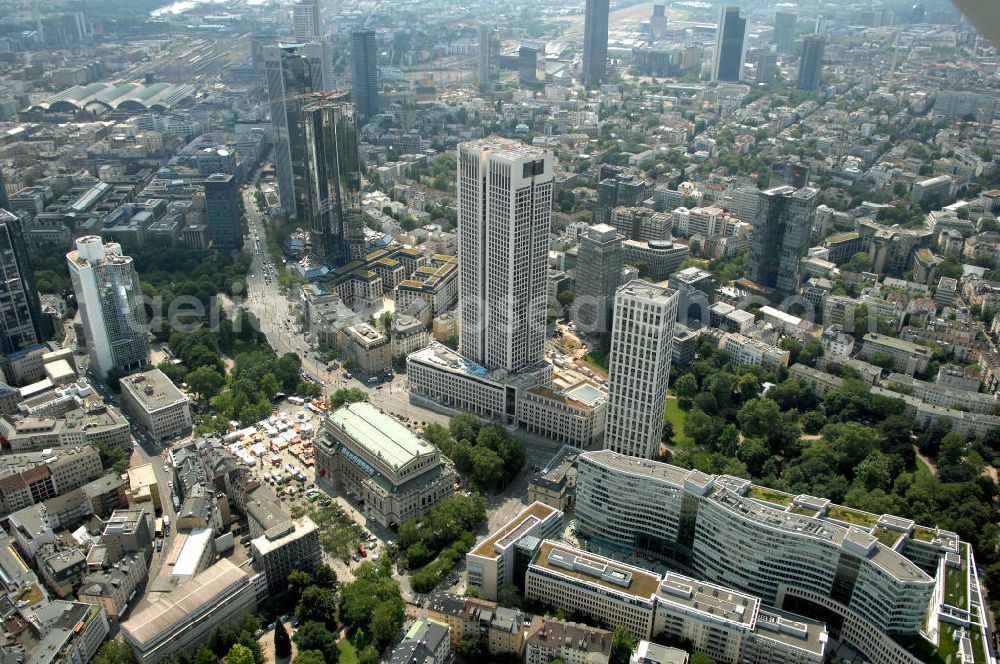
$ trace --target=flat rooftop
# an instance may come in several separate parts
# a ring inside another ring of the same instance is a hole
[[[145,410],[152,411],[173,405],[179,402],[187,402],[187,399],[162,371],[157,368],[147,372],[130,376],[121,380],[121,386],[140,403]]]
[[[609,590],[619,594],[629,595],[649,602],[657,592],[661,583],[661,577],[651,572],[634,567],[546,539],[541,544],[538,552],[530,565],[541,568],[604,590]]]
[[[499,554],[495,551],[495,545],[502,542],[502,546],[507,546],[518,538],[511,535],[518,536],[536,524],[544,520],[556,512],[554,508],[539,502],[531,504],[510,521],[498,530],[490,534],[471,551],[472,554],[487,558],[497,558]]]
[[[290,520],[286,523],[279,524],[269,529],[262,535],[251,541],[251,546],[258,555],[264,556],[292,541],[302,538],[318,530],[317,526],[307,515],[295,520]]]
[[[748,627],[753,625],[760,605],[760,599],[743,593],[674,573],[667,573],[657,591],[660,600],[707,614],[716,619],[723,619]]]
[[[366,401],[344,405],[328,417],[329,421],[371,452],[375,456],[381,459],[397,470],[410,462],[416,457],[433,453],[435,449],[432,444],[417,436],[396,420]]]

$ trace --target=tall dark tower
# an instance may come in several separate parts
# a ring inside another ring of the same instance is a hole
[[[797,20],[797,15],[791,12],[777,11],[775,17],[773,35],[773,42],[777,45],[779,50],[784,52],[791,51],[794,44]]]
[[[368,119],[379,111],[376,33],[372,30],[362,30],[351,33],[351,51],[353,82],[353,98],[360,116]]]
[[[265,69],[269,95],[271,119],[274,133],[274,160],[282,209],[289,217],[301,217],[300,209],[304,204],[303,173],[305,154],[301,118],[302,97],[323,89],[322,44],[311,43],[307,44],[281,44],[264,48]]]
[[[799,261],[807,252],[818,189],[806,187],[797,190],[793,187],[781,186],[759,192],[757,210],[753,225],[753,231],[748,264],[748,277],[758,285],[775,289],[779,298],[794,294],[799,286]]]
[[[587,0],[585,16],[583,62],[582,76],[584,85],[588,87],[600,85],[603,81],[606,72],[609,16],[609,0]]]
[[[822,64],[826,40],[823,36],[814,34],[805,36],[802,43],[799,66],[797,89],[811,91],[818,90],[821,84]]]
[[[206,218],[212,243],[216,248],[235,248],[241,246],[242,230],[243,204],[238,181],[233,175],[226,173],[214,173],[206,178],[204,185],[205,189],[205,198]]]
[[[24,242],[19,218],[8,211],[0,210],[0,296],[5,304],[0,309],[0,348],[4,355],[9,355],[46,341],[53,334],[50,320],[42,315],[39,295]]]
[[[730,6],[721,8],[719,22],[712,81],[739,82],[742,78],[747,45],[746,41],[747,19],[740,16],[740,8],[736,6]]]
[[[6,189],[6,185],[4,175],[2,169],[0,169],[0,210],[9,210],[9,200],[8,195]]]
[[[308,202],[306,214],[312,240],[312,255],[317,262],[332,268],[339,267],[364,250],[363,221],[360,202],[361,171],[358,142],[357,112],[347,93],[338,93],[316,98],[303,109],[307,150],[307,194]]]

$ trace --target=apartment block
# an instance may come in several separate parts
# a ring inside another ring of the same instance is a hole
[[[877,333],[871,332],[864,336],[858,357],[870,363],[877,354],[887,354],[892,358],[895,371],[910,375],[926,372],[932,353],[929,347]]]

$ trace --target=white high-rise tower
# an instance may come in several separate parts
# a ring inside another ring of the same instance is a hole
[[[676,290],[640,280],[633,280],[620,287],[615,296],[608,383],[609,396],[604,447],[622,454],[653,459],[658,458],[662,433],[671,361],[673,333],[679,297]]]
[[[500,369],[516,373],[544,360],[545,323],[547,300],[547,262],[554,174],[554,156],[547,151],[503,138],[487,138],[460,144],[458,148],[458,209],[460,353],[489,370]]]
[[[104,244],[100,236],[85,236],[76,240],[76,249],[66,254],[67,262],[84,328],[92,362],[101,378],[114,366],[126,371],[137,370],[150,361],[150,347],[140,284],[132,258],[122,254],[121,246],[116,243]]]

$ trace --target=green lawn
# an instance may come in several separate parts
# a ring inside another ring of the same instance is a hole
[[[607,372],[608,370],[608,353],[602,353],[599,351],[591,352],[584,356],[584,360],[593,367],[602,371]]]
[[[359,664],[359,659],[357,651],[354,645],[349,639],[345,637],[338,642],[338,647],[339,655],[338,664]]]
[[[914,472],[914,480],[918,481],[922,479],[929,480],[933,480],[934,476],[931,470],[923,460],[918,457],[916,460],[916,468]]]
[[[672,424],[674,433],[674,440],[677,445],[694,442],[685,434],[685,428],[686,412],[680,409],[678,399],[667,399],[665,410],[665,418]]]

